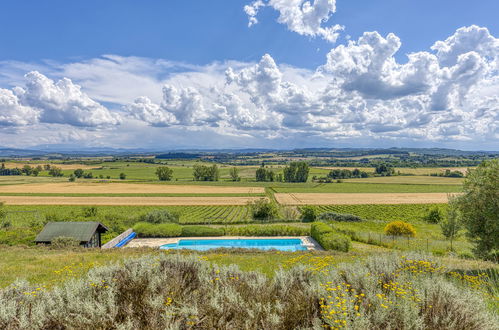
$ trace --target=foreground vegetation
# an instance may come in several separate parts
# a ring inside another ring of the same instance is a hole
[[[94,328],[103,329],[128,328],[160,329],[165,328],[227,328],[248,329],[261,328],[284,329],[305,328],[390,329],[496,329],[499,325],[498,317],[494,311],[497,292],[494,288],[493,279],[488,274],[466,275],[450,271],[430,257],[415,255],[400,256],[392,255],[370,257],[352,264],[342,264],[332,267],[326,262],[314,267],[300,267],[277,271],[271,279],[259,273],[241,271],[235,266],[216,266],[201,260],[203,256],[159,255],[155,257],[148,256],[114,265],[94,268],[81,278],[71,280],[51,288],[30,285],[25,282],[17,282],[0,291],[0,329]],[[255,300],[254,292],[258,292],[258,304]]]

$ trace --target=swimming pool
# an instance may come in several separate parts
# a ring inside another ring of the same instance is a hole
[[[302,240],[298,238],[296,239],[181,239],[176,243],[166,244],[161,246],[160,249],[189,249],[201,251],[218,248],[247,248],[251,249],[253,248],[265,250],[275,249],[282,251],[303,251],[308,249],[302,244]]]

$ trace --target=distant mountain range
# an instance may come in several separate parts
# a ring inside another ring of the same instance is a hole
[[[453,149],[437,148],[330,148],[305,148],[284,150],[257,148],[230,149],[226,148],[222,149],[184,149],[178,150],[172,149],[168,150],[154,149],[131,149],[98,147],[90,148],[86,147],[78,148],[70,147],[59,145],[49,145],[47,146],[39,146],[29,149],[24,149],[0,147],[0,157],[48,157],[52,158],[86,156],[126,156],[182,154],[226,154],[278,152],[303,153],[346,153],[379,154],[395,154],[408,153],[430,155],[459,156],[470,156],[499,155],[499,151],[466,151]]]

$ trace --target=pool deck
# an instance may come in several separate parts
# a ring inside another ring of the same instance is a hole
[[[179,240],[184,239],[208,240],[213,239],[219,240],[228,239],[301,239],[302,243],[309,251],[314,250],[324,250],[312,237],[308,236],[271,236],[273,237],[265,236],[266,237],[258,236],[219,236],[217,237],[185,237],[163,238],[138,238],[134,239],[128,243],[125,247],[130,248],[145,247],[158,248],[163,245],[167,244],[178,243]]]

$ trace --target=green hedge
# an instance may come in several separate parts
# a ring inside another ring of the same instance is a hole
[[[140,222],[134,225],[133,229],[139,237],[176,237],[181,236],[182,232],[182,226],[175,224],[170,223],[162,224],[152,224],[144,222]]]
[[[231,226],[226,228],[225,233],[226,235],[239,236],[303,236],[310,235],[310,231],[309,227],[303,227],[287,225],[248,225],[244,226]]]
[[[346,252],[348,252],[351,246],[351,241],[349,237],[336,231],[330,226],[324,223],[319,222],[311,224],[311,236],[326,250],[336,250]]]
[[[181,236],[186,237],[194,237],[215,236],[224,236],[225,232],[223,228],[216,228],[204,226],[183,226]]]

